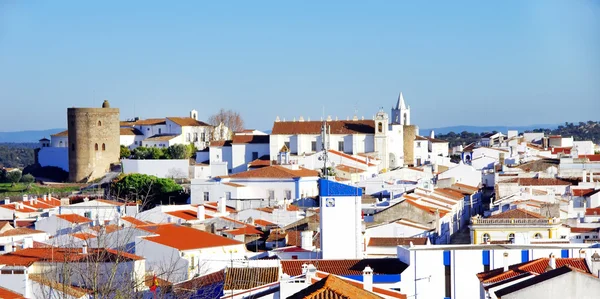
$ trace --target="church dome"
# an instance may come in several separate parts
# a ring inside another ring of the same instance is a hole
[[[104,100],[103,105],[102,103],[102,108],[110,108],[110,104],[109,104],[108,100]]]

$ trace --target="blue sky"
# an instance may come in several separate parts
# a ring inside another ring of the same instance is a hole
[[[0,131],[66,127],[66,107],[99,107],[105,98],[121,110],[121,118],[142,117],[183,116],[196,108],[203,120],[221,108],[234,109],[242,113],[247,127],[269,130],[276,116],[288,119],[301,116],[319,119],[324,114],[345,118],[355,113],[370,119],[381,106],[389,111],[401,90],[412,109],[413,122],[424,128],[458,125],[522,125],[571,121],[599,120],[600,102],[600,0],[428,1],[301,1],[174,1],[168,4],[163,1],[37,1],[1,0],[0,8]]]

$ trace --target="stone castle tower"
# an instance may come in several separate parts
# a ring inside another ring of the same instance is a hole
[[[67,108],[69,151],[68,149],[69,169],[69,180],[72,182],[88,181],[103,176],[110,168],[111,164],[119,161],[120,155],[120,114],[118,108],[110,108],[110,104],[105,100],[101,108]]]

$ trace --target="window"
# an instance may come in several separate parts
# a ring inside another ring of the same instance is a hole
[[[98,126],[102,126],[102,124],[100,120],[98,122]]]
[[[4,245],[0,245],[0,251],[5,251],[5,246]]]
[[[192,134],[188,133],[186,135],[186,141],[189,142],[191,141],[191,135]]]
[[[490,235],[486,233],[482,236],[483,243],[486,243],[490,241]]]
[[[421,142],[417,142],[417,148],[421,148]]]
[[[297,260],[298,259],[298,255],[292,255],[292,260]]]
[[[84,217],[89,218],[93,217],[92,216],[92,213],[89,211],[85,212],[84,213]]]
[[[204,196],[202,197],[204,197],[204,201],[209,201],[209,192],[204,192]]]
[[[225,192],[225,199],[227,200],[231,200],[231,192]]]
[[[579,234],[577,237],[576,235],[576,239],[581,239],[581,236]]]
[[[60,141],[59,144],[60,147],[64,146],[63,145],[63,141]]]
[[[383,125],[380,121],[378,124],[378,131],[380,134],[383,130]]]
[[[259,158],[258,156],[258,152],[252,152],[252,159],[253,161],[258,159]]]
[[[76,144],[72,143],[71,148],[72,151],[75,151],[75,145]]]
[[[317,150],[317,142],[315,141],[311,141],[311,150],[312,152],[316,152]]]
[[[291,190],[285,190],[285,199],[292,199]]]
[[[194,133],[194,142],[197,142],[198,140],[198,133]]]
[[[201,133],[200,137],[201,135],[201,141],[206,141],[205,135],[204,131],[203,133]]]
[[[508,241],[509,239],[510,243],[514,243],[515,239],[515,235],[514,233],[510,233],[508,236]]]
[[[343,152],[344,150],[344,143],[343,141],[339,141],[338,144],[338,151]]]
[[[274,190],[267,190],[268,195],[268,199],[270,200],[274,200],[275,198],[274,194]]]
[[[102,151],[105,151],[106,149],[106,147],[104,143],[102,145]]]
[[[163,133],[161,132],[161,128],[158,129],[158,134],[159,134]]]
[[[543,236],[539,233],[536,233],[534,236],[535,239],[541,239],[542,237]]]
[[[288,149],[290,149],[290,142],[284,142],[285,147]]]
[[[587,235],[586,234],[585,239],[589,239],[590,237],[591,236]]]
[[[98,151],[99,149],[97,142],[94,147],[95,147],[95,151]]]

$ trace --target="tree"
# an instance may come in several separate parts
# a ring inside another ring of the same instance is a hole
[[[120,148],[120,158],[123,159],[129,158],[131,156],[131,152],[127,146],[121,145]]]
[[[7,181],[11,183],[12,187],[13,186],[18,182],[20,181],[22,176],[22,172],[19,170],[11,170],[13,171],[8,171],[5,176],[6,176]]]
[[[217,126],[222,123],[232,132],[236,132],[240,131],[244,129],[244,122],[241,116],[238,112],[231,110],[226,110],[222,108],[219,111],[219,112],[209,117],[209,123],[214,126]]]
[[[155,176],[140,174],[131,174],[120,177],[117,181],[112,183],[111,189],[114,195],[120,198],[132,198],[139,201],[150,203],[164,198],[167,194],[177,192],[182,190],[181,186],[171,179],[159,178]]]
[[[166,156],[171,159],[189,159],[191,155],[190,148],[189,146],[181,144],[177,144],[171,146],[166,149]]]
[[[35,177],[33,175],[29,174],[26,174],[22,176],[21,181],[21,182],[29,184],[34,182],[35,181]]]

